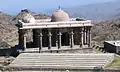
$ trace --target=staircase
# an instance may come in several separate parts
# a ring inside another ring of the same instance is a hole
[[[44,69],[93,69],[97,67],[98,68],[102,68],[100,67],[104,68],[105,65],[111,63],[114,59],[114,54],[71,54],[65,53],[67,54],[60,53],[62,54],[54,53],[21,53],[9,66],[16,69],[16,68],[25,69],[39,70]]]

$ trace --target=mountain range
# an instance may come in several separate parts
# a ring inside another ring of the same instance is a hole
[[[83,6],[79,6],[68,8],[63,9],[68,12],[71,17],[83,17],[88,19],[97,20],[107,20],[116,18],[120,18],[120,0],[115,1],[107,2],[103,3],[91,4]]]
[[[112,0],[114,1],[104,2],[97,3],[86,5],[78,5],[74,7],[69,7],[65,8],[67,7],[62,7],[62,9],[69,13],[70,16],[73,17],[81,17],[93,20],[107,20],[116,18],[120,18],[120,0]],[[43,13],[44,12],[41,12],[39,8],[34,7],[32,8],[36,11],[33,11],[39,13],[37,12],[45,14],[44,13],[46,13],[50,15],[57,10],[55,9],[53,9],[47,10]]]

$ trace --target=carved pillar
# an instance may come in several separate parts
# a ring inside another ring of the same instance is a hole
[[[19,34],[19,45],[21,46],[23,43],[23,34],[21,29],[20,28],[18,32]]]
[[[81,43],[80,41],[80,47],[83,47],[83,30],[85,29],[81,28],[80,36],[81,34],[80,39]]]
[[[58,47],[58,40],[56,40],[56,47]]]
[[[88,45],[88,28],[86,28],[86,45]]]
[[[23,51],[24,50],[27,48],[26,43],[27,45],[26,40],[27,36],[28,35],[24,34],[24,40],[23,47],[24,45],[23,49],[24,47]]]
[[[56,29],[56,46],[58,49],[58,34]]]
[[[71,47],[71,33],[69,33],[69,44]]]
[[[74,36],[73,29],[71,29],[70,38],[70,43],[71,41],[70,45],[71,49],[74,45],[74,38],[73,34]]]
[[[26,30],[22,29],[19,29],[18,34],[19,32],[19,46],[24,50],[25,47],[26,49],[26,38],[24,34],[26,33]]]
[[[89,35],[88,46],[89,47],[91,47],[91,27],[89,27],[88,31]]]
[[[86,43],[86,27],[84,27],[84,46]]]
[[[51,33],[51,29],[48,29],[48,38],[49,40],[48,49],[51,49],[52,45],[51,40],[52,34]]]
[[[43,37],[42,33],[42,29],[40,29],[40,31],[38,32],[40,32],[38,36],[39,38],[39,53],[40,51],[41,50],[43,46],[42,45],[42,35]]]
[[[59,28],[58,35],[58,49],[62,48],[61,47],[61,36],[62,34]]]

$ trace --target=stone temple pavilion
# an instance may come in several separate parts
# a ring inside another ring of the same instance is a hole
[[[51,19],[44,19],[36,20],[32,15],[28,13],[23,15],[23,17],[20,21],[19,19],[18,27],[19,39],[19,44],[23,49],[24,51],[27,48],[26,43],[27,45],[26,40],[26,36],[27,38],[26,32],[27,34],[28,30],[32,29],[33,35],[33,42],[32,42],[34,46],[34,48],[39,48],[39,50],[41,50],[47,48],[49,50],[54,48],[55,49],[68,48],[72,49],[71,48],[75,49],[73,48],[91,48],[91,28],[93,25],[91,24],[91,20],[87,20],[78,18],[70,18],[68,14],[62,10],[60,9],[58,10],[52,14]]]
[[[90,20],[81,19],[79,18],[70,18],[68,14],[62,10],[60,9],[58,10],[52,14],[51,19],[44,19],[36,20],[33,16],[28,13],[23,15],[23,17],[19,22],[17,26],[18,26],[19,34],[19,44],[23,50],[17,58],[9,65],[10,69],[14,70],[23,71],[28,70],[26,71],[31,71],[48,72],[91,72],[98,72],[98,70],[100,70],[99,72],[102,72],[103,68],[107,65],[111,63],[114,59],[114,54],[97,54],[93,53],[93,50],[91,46],[91,27],[94,25],[92,25]],[[30,31],[32,31],[33,38],[32,42],[33,48],[29,48],[27,47],[26,38],[28,37],[26,33]]]

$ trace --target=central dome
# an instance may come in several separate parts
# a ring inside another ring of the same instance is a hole
[[[52,14],[51,21],[54,22],[69,21],[69,15],[67,13],[60,9],[60,10],[57,11]]]

